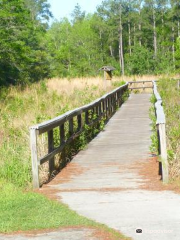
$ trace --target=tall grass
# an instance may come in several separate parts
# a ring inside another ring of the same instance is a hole
[[[166,118],[166,124],[167,140],[168,154],[168,158],[170,166],[170,175],[172,180],[180,180],[180,89],[177,88],[177,81],[172,80],[168,79],[163,79],[159,82],[159,86],[160,94],[163,100],[163,102]]]
[[[106,92],[111,90],[119,85],[119,79],[114,79],[112,86],[108,86],[105,90],[102,79],[74,79],[70,80],[64,79],[52,79],[39,82],[41,83],[34,84],[23,89],[19,87],[12,87],[7,90],[1,90],[0,95],[0,163],[0,178],[5,179],[14,184],[21,187],[31,187],[31,164],[29,142],[29,128],[30,126],[55,117],[62,114],[71,109],[81,106],[90,102],[102,95]]]

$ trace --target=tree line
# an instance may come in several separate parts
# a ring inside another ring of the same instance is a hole
[[[117,68],[116,73],[124,75],[139,74],[154,74],[174,72],[179,71],[180,57],[180,0],[104,0],[97,8],[95,14],[88,14],[81,10],[81,8],[77,3],[71,15],[71,19],[64,18],[59,21],[54,21],[52,25],[48,27],[48,22],[52,15],[50,11],[50,7],[46,0],[0,0],[0,85],[33,82],[43,78],[56,76],[63,77],[69,77],[93,75],[97,75],[100,67],[104,65],[111,65]]]

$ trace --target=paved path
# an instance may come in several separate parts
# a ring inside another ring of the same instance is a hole
[[[66,169],[64,174],[60,174],[54,186],[51,184],[52,187],[59,191],[58,196],[60,200],[82,215],[107,225],[134,239],[153,240],[175,240],[180,239],[180,196],[170,191],[149,191],[142,188],[146,181],[143,179],[135,165],[148,161],[151,157],[149,151],[151,131],[151,123],[149,118],[150,96],[149,94],[130,95],[130,98],[113,117],[106,126],[104,131],[99,134],[88,146],[85,150],[80,152],[73,160]],[[135,230],[139,228],[143,230],[143,234],[137,234]]]
[[[28,234],[4,235],[0,234],[0,240],[31,240],[29,239],[38,240],[99,240],[99,238],[97,238],[93,235],[95,235],[95,230],[87,229],[66,229],[62,230],[50,232],[33,234]]]

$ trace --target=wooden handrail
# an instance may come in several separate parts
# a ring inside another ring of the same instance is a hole
[[[118,88],[96,100],[91,103],[76,109],[66,112],[66,113],[55,118],[36,125],[31,127],[30,128],[30,136],[31,154],[32,164],[33,182],[33,186],[35,189],[39,188],[40,183],[39,182],[39,166],[45,162],[49,161],[49,167],[52,172],[54,164],[54,159],[55,155],[59,153],[69,144],[76,138],[84,131],[86,126],[91,126],[97,123],[104,117],[106,121],[113,115],[118,107],[120,107],[123,102],[123,95],[128,89],[128,82],[122,86]],[[38,135],[44,134],[47,133],[48,137],[48,153],[44,156],[40,158],[38,156],[38,144],[37,146],[38,139]],[[60,142],[59,146],[55,148],[53,142],[54,144],[54,137],[53,130],[58,127],[60,134],[59,138]],[[65,124],[67,121],[69,126],[68,139],[65,139]],[[74,129],[74,121],[75,121],[78,128]],[[94,112],[95,117],[90,117]]]
[[[145,80],[141,81],[130,81],[128,82],[129,86],[129,90],[130,90],[133,91],[131,90],[144,89],[142,90],[149,89],[153,89],[153,81],[148,80]],[[152,86],[146,86],[146,83],[152,83]],[[131,85],[136,85],[137,84],[141,85],[142,83],[142,86],[133,86]]]
[[[159,147],[161,159],[162,167],[162,179],[164,183],[168,183],[168,178],[169,173],[168,168],[167,151],[166,136],[166,121],[164,111],[162,104],[162,100],[160,95],[157,89],[157,85],[155,81],[153,81],[153,91],[156,98],[155,108],[156,110],[156,122],[158,134]]]

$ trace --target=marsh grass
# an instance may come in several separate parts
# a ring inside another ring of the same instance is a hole
[[[162,78],[158,85],[158,86],[160,93],[161,96],[163,100],[163,104],[165,112],[166,118],[166,128],[167,138],[168,158],[170,170],[170,174],[171,180],[176,182],[178,185],[178,181],[180,184],[180,89],[177,88],[177,81],[171,80],[166,78]]]

